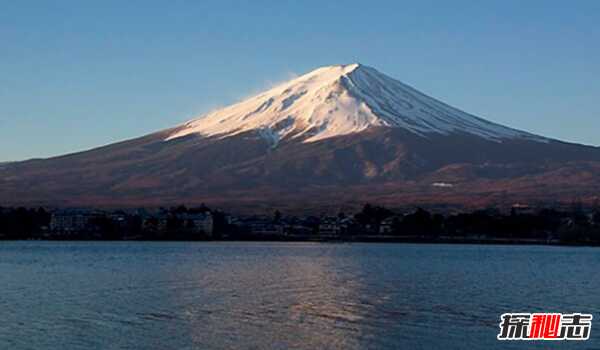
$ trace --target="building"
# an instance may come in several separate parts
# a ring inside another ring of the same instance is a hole
[[[128,216],[123,212],[117,212],[109,215],[108,217],[115,227],[119,229],[119,230],[123,230],[127,228],[128,224]]]
[[[212,214],[207,211],[202,213],[184,214],[178,215],[178,219],[183,220],[184,227],[191,228],[194,232],[198,233],[202,233],[208,236],[212,236],[214,228],[214,222]]]
[[[257,222],[249,224],[250,231],[252,234],[261,235],[284,235],[285,230],[283,225],[267,222]]]
[[[321,220],[321,221],[318,227],[319,233],[321,235],[326,236],[330,236],[339,235],[341,231],[341,227],[340,227],[338,218],[330,217],[326,217]]]
[[[91,223],[93,219],[99,217],[99,213],[90,212],[82,210],[63,210],[54,212],[51,216],[50,229],[53,232],[70,233],[75,232],[79,232],[91,229]]]
[[[247,218],[240,220],[239,225],[245,230],[249,233],[253,235],[272,236],[280,236],[285,234],[285,227],[282,223],[278,222],[274,222],[271,218],[259,216]]]
[[[325,236],[337,236],[342,235],[351,234],[355,225],[354,219],[347,217],[325,217],[320,220],[318,227],[319,234]]]
[[[185,232],[203,234],[210,237],[213,233],[214,229],[214,220],[212,214],[207,211],[200,213],[181,213],[171,214],[162,212],[154,216],[145,217],[142,221],[142,230],[147,232],[168,233],[180,233]]]
[[[399,221],[402,220],[402,216],[393,215],[383,220],[382,220],[379,226],[379,233],[384,235],[386,234],[390,234],[393,232],[394,224]]]

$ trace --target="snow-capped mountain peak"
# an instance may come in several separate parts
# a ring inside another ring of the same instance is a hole
[[[305,142],[312,142],[332,137],[346,135],[363,131],[371,127],[395,127],[402,128],[419,135],[426,136],[431,133],[446,134],[460,132],[478,135],[485,138],[498,141],[509,138],[523,138],[541,141],[546,139],[528,133],[508,128],[468,114],[425,95],[412,88],[369,67],[359,64],[350,64],[321,67],[251,98],[227,107],[206,114],[184,124],[165,140],[170,140],[192,134],[222,138],[253,130],[258,132],[275,145],[284,138],[298,138]]]

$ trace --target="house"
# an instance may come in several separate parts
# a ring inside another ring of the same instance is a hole
[[[284,235],[284,225],[277,224],[270,222],[254,222],[249,225],[250,231],[252,234],[261,235]]]
[[[241,219],[239,223],[247,232],[253,235],[270,236],[280,236],[285,234],[285,227],[282,223],[273,221],[272,218],[261,216],[254,216],[247,218]]]
[[[388,234],[392,233],[393,229],[393,225],[394,221],[392,217],[389,217],[381,221],[379,228],[379,233],[382,234]]]
[[[291,224],[286,226],[286,231],[289,235],[294,236],[309,236],[313,234],[314,233],[314,229],[312,227],[306,226],[302,224],[298,224],[294,223],[296,224]]]
[[[386,234],[390,234],[393,232],[394,224],[402,219],[402,216],[395,215],[389,217],[382,220],[379,226],[379,233],[384,235]]]
[[[161,212],[154,216],[149,216],[143,219],[142,224],[143,231],[165,233],[168,231],[177,232],[183,232],[203,234],[210,237],[213,233],[214,229],[214,222],[212,214],[208,211],[204,212],[196,213],[180,213],[170,214],[166,212]]]
[[[214,222],[212,214],[208,211],[200,213],[190,213],[178,215],[177,218],[183,221],[184,227],[191,228],[194,232],[198,233],[202,233],[208,236],[212,236],[214,227]]]
[[[100,217],[101,214],[94,212],[90,212],[82,210],[62,210],[54,212],[51,216],[50,227],[51,232],[59,232],[64,233],[79,232],[91,229],[91,223],[93,219]]]
[[[325,217],[320,220],[318,228],[320,235],[329,236],[335,236],[348,233],[349,230],[354,223],[354,221],[352,218],[344,217]]]
[[[332,218],[328,217],[323,219],[322,220],[318,227],[319,233],[321,235],[325,236],[329,236],[338,235],[340,232],[340,226],[339,226],[337,218]]]
[[[318,228],[320,235],[329,236],[333,236],[344,235],[349,234],[353,232],[356,224],[353,218],[347,217],[323,217],[320,221]]]
[[[111,221],[118,229],[122,230],[126,228],[128,224],[128,219],[127,215],[123,212],[117,212],[110,214],[108,217]]]
[[[142,217],[142,230],[148,232],[155,232],[159,231],[159,229],[160,223],[158,218],[151,216],[144,216],[146,217]]]

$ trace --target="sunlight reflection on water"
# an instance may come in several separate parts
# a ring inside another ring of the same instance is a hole
[[[600,280],[592,278],[600,265],[600,253],[594,248],[502,246],[264,243],[167,243],[3,242],[0,246],[0,304],[3,322],[0,326],[0,348],[24,349],[41,348],[245,349],[286,348],[306,349],[423,348],[523,348],[517,344],[502,344],[495,340],[500,313],[518,310],[597,313]],[[593,327],[591,340],[584,345],[599,347]],[[559,344],[568,348],[574,344]]]

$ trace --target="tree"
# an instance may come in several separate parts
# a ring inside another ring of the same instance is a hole
[[[403,233],[416,234],[428,234],[432,231],[433,227],[432,223],[432,217],[430,213],[422,208],[419,208],[413,213],[405,216],[402,221],[401,225]]]
[[[367,203],[364,206],[361,212],[357,213],[355,216],[356,221],[360,224],[365,225],[379,225],[381,221],[389,217],[394,215],[394,213],[386,208],[379,206],[373,206]]]
[[[281,221],[282,217],[282,215],[280,211],[279,210],[275,210],[273,216],[273,222],[278,223]]]

